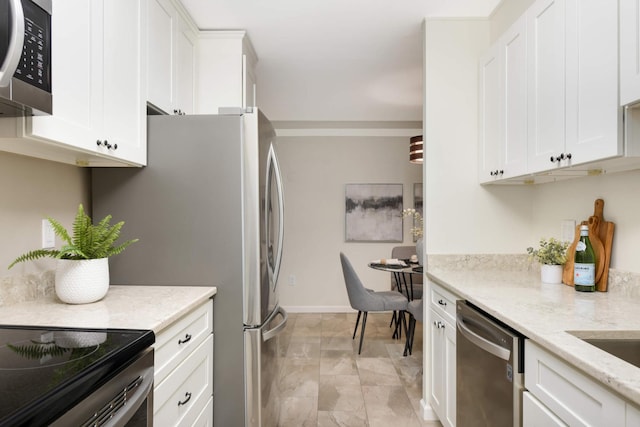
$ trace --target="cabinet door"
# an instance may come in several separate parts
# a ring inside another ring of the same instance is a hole
[[[456,330],[455,325],[445,321],[443,342],[444,346],[443,351],[444,352],[443,359],[445,364],[444,369],[444,391],[445,399],[441,414],[441,422],[444,427],[455,427],[456,423]]]
[[[502,165],[500,161],[501,155],[501,135],[500,131],[501,115],[501,67],[499,54],[500,50],[496,43],[480,60],[479,67],[479,106],[480,110],[479,125],[479,155],[478,176],[480,184],[493,181],[501,177]]]
[[[504,173],[504,178],[519,176],[527,173],[527,65],[526,20],[524,16],[515,22],[503,36],[500,43],[504,70],[503,85],[504,83],[502,114],[503,119],[501,124],[503,137],[502,158]]]
[[[527,12],[527,42],[529,46],[527,50],[528,74],[528,169],[531,173],[550,169],[559,163],[551,163],[550,158],[563,152],[565,139],[565,24],[565,0],[539,0],[533,4]]]
[[[524,391],[523,394],[523,427],[566,427],[566,424],[561,421],[529,392]]]
[[[640,100],[640,0],[625,0],[619,2],[620,63],[620,105],[624,105],[636,102]]]
[[[430,404],[440,419],[443,419],[442,415],[445,407],[445,361],[443,357],[444,353],[444,337],[443,328],[445,324],[443,318],[430,308],[430,321],[429,325],[431,353],[431,391]]]
[[[95,143],[99,133],[96,128],[95,113],[100,107],[101,100],[93,96],[100,81],[96,75],[97,69],[91,62],[96,59],[93,55],[92,40],[93,20],[100,9],[98,2],[79,0],[65,0],[52,2],[52,76],[53,114],[49,116],[34,116],[31,120],[30,135],[75,147],[95,151]]]
[[[195,111],[195,98],[194,94],[195,84],[195,61],[197,36],[181,18],[179,21],[176,39],[175,78],[174,82],[175,86],[176,98],[174,108],[185,114],[193,114]]]
[[[173,81],[173,52],[175,28],[174,12],[172,4],[167,0],[148,0],[147,5],[148,26],[147,71],[147,100],[156,107],[167,113],[171,112],[174,104]]]
[[[618,138],[618,131],[620,111],[618,97],[618,1],[575,0],[566,0],[566,144],[564,153],[571,153],[571,165],[622,155],[622,138]]]
[[[102,92],[103,106],[103,137],[113,147],[105,151],[116,157],[142,165],[146,164],[146,98],[144,92],[146,77],[146,14],[143,7],[146,3],[142,0],[105,0],[103,15],[104,19],[103,44],[103,88]]]

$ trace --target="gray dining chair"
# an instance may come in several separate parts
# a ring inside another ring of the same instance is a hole
[[[408,274],[404,275],[391,273],[391,290],[397,290],[409,294],[408,288],[403,289],[406,283],[397,283],[398,279],[404,279],[412,288],[412,299],[418,299],[422,298],[423,292],[423,274]],[[410,259],[412,255],[416,255],[416,247],[415,246],[396,246],[392,248],[391,254],[391,258],[398,259]]]
[[[396,311],[400,313],[401,325],[404,318],[404,313],[407,307],[408,301],[406,297],[399,293],[394,291],[375,291],[365,288],[347,257],[341,251],[340,256],[345,283],[350,304],[353,309],[358,310],[358,314],[352,339],[355,339],[361,316],[364,313],[360,335],[359,349],[358,354],[361,353],[368,312],[383,312]]]
[[[423,298],[418,300],[414,300],[408,303],[407,310],[410,315],[408,329],[406,333],[406,341],[403,356],[411,355],[412,351],[416,325],[417,320],[423,324]]]

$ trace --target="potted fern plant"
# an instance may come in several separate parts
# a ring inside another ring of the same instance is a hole
[[[20,262],[33,260],[45,257],[49,257],[57,259],[55,275],[55,290],[58,297],[64,302],[72,304],[82,304],[98,301],[107,294],[109,283],[108,257],[119,254],[138,239],[128,240],[116,246],[124,221],[111,225],[111,215],[108,215],[95,225],[80,203],[72,227],[72,235],[56,220],[52,218],[47,218],[57,236],[63,240],[63,245],[58,249],[38,249],[30,251],[18,257],[10,264],[8,269]]]
[[[566,252],[570,242],[564,242],[551,237],[549,240],[542,238],[539,243],[539,248],[535,249],[532,247],[526,248],[530,258],[535,258],[541,265],[541,282],[546,283],[557,284],[562,283],[562,276],[563,266],[566,261]]]

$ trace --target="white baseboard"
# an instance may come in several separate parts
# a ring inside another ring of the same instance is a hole
[[[422,412],[423,420],[428,421],[440,420],[436,414],[430,405],[430,404],[425,401],[425,399],[421,399],[420,403],[422,408]]]
[[[286,311],[290,313],[351,313],[356,311],[349,306],[282,306]]]

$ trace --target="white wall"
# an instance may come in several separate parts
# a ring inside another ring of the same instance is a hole
[[[389,258],[393,246],[414,244],[409,232],[410,220],[404,220],[404,243],[345,243],[345,183],[403,183],[404,207],[413,207],[413,184],[423,181],[421,166],[410,164],[408,160],[409,137],[351,136],[289,136],[278,138],[278,155],[282,171],[285,189],[285,244],[279,284],[281,288],[280,304],[292,311],[331,311],[348,309],[349,305],[338,254],[343,251],[349,258],[366,286],[378,290],[389,290],[390,275],[367,268],[367,263],[374,259]],[[290,276],[295,276],[296,285],[292,286],[288,284]]]
[[[18,264],[8,271],[7,266],[18,256],[27,251],[41,247],[41,220],[50,216],[62,222],[65,227],[70,227],[80,202],[89,210],[89,170],[69,165],[0,152],[0,278],[34,272],[41,272],[54,266],[52,261],[48,259]],[[55,243],[60,244],[59,238]]]
[[[593,213],[594,200],[601,197],[604,201],[604,219],[615,223],[615,227],[610,268],[640,273],[640,266],[637,248],[640,237],[640,170],[630,172],[581,178],[573,180],[547,184],[537,186],[533,195],[533,213],[532,238],[536,239],[543,236],[559,236],[561,219],[572,219],[578,221],[587,220]]]
[[[436,254],[510,253],[524,252],[529,242],[532,204],[530,187],[491,186],[483,187],[478,184],[477,154],[478,104],[478,75],[477,58],[489,45],[489,23],[485,20],[442,19],[425,21],[425,127],[426,167],[425,172],[426,230],[426,252]]]

